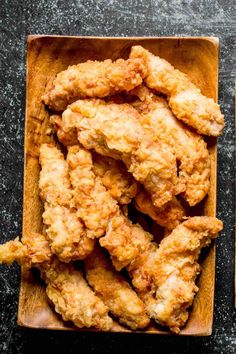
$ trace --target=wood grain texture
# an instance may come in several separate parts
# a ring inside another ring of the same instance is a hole
[[[103,60],[107,58],[116,59],[120,57],[127,58],[132,45],[139,44],[171,62],[175,67],[188,74],[193,82],[199,87],[206,96],[217,99],[218,81],[218,38],[212,38],[189,37],[183,38],[168,37],[156,38],[109,38],[49,36],[29,36],[27,52],[27,85],[25,135],[25,152],[23,223],[23,237],[30,237],[31,232],[40,232],[42,228],[42,204],[40,200],[38,187],[39,169],[38,154],[40,145],[45,142],[54,141],[49,129],[49,113],[41,101],[41,97],[46,87],[60,70],[64,70],[70,65],[89,60]],[[33,272],[22,273],[20,296],[18,312],[18,324],[28,327],[37,328],[46,328],[62,330],[75,329],[73,326],[62,321],[51,308],[47,301],[43,285]],[[194,335],[199,336],[210,335],[212,331],[214,292],[215,266],[215,248],[213,244],[206,254],[201,264],[202,272],[198,280],[200,288],[190,312],[189,320],[179,335]],[[216,160],[217,154],[216,139],[208,138],[207,142],[209,147],[211,159],[211,185],[209,195],[195,211],[200,215],[206,215],[215,216],[216,210]],[[145,332],[163,334],[168,333],[153,323]],[[112,330],[116,332],[132,332],[115,323]]]

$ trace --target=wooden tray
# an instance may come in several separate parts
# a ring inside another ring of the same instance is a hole
[[[218,81],[218,55],[219,43],[217,38],[200,38],[196,37],[178,38],[173,37],[151,38],[110,38],[88,37],[40,36],[29,36],[27,44],[27,82],[24,161],[25,161],[24,176],[23,232],[24,237],[29,237],[32,232],[42,232],[42,204],[39,197],[38,181],[40,169],[38,159],[39,146],[43,143],[52,141],[49,126],[49,114],[42,103],[41,98],[47,84],[55,77],[56,73],[66,68],[70,65],[89,60],[103,60],[107,58],[116,59],[120,57],[127,58],[132,45],[140,44],[169,61],[177,68],[188,74],[194,82],[206,96],[217,99]],[[30,271],[22,273],[18,315],[18,324],[27,327],[63,330],[68,329],[76,329],[71,325],[64,322],[60,318],[48,304],[43,285],[36,274]],[[202,264],[202,272],[198,281],[200,289],[194,301],[187,324],[179,335],[194,335],[203,336],[210,335],[212,331],[215,269],[215,246],[211,245]],[[216,139],[208,139],[211,161],[211,185],[209,195],[201,204],[198,209],[198,214],[215,216],[216,210],[216,160],[217,156]],[[168,333],[154,324],[142,332],[162,334]],[[133,332],[115,323],[112,330],[116,332]]]

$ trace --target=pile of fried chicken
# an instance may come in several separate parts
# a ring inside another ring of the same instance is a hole
[[[71,321],[78,327],[93,327],[105,331],[112,330],[113,318],[133,330],[149,327],[150,319],[178,334],[190,315],[188,311],[198,290],[196,278],[200,272],[198,260],[201,249],[209,245],[222,228],[222,222],[215,217],[201,216],[187,217],[184,205],[195,206],[208,194],[210,183],[210,160],[207,146],[202,135],[217,136],[221,134],[224,124],[224,118],[217,103],[213,99],[205,97],[185,74],[174,68],[171,64],[140,46],[133,46],[128,60],[89,61],[72,66],[57,75],[43,97],[43,101],[53,112],[50,121],[60,143],[41,145],[39,159],[41,167],[39,183],[41,198],[44,204],[43,221],[45,228],[42,234],[27,235],[21,242],[18,238],[0,246],[0,263],[11,264],[14,260],[26,268],[37,267],[45,283],[48,298],[65,321]],[[163,237],[160,243],[145,227],[131,221],[127,207],[130,203],[161,227]],[[81,270],[74,266],[76,260],[83,260]],[[129,276],[124,276],[123,268]]]

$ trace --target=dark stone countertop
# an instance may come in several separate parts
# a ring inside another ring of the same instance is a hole
[[[168,0],[63,0],[37,0],[1,0],[0,60],[1,64],[0,80],[1,90],[0,104],[1,110],[0,148],[1,226],[1,243],[11,239],[16,235],[21,234],[23,165],[24,112],[25,104],[25,54],[27,34],[91,35],[106,36],[218,36],[221,44],[219,86],[219,98],[226,120],[226,126],[223,137],[219,138],[218,169],[218,215],[224,222],[224,229],[217,243],[217,256],[214,331],[212,336],[203,338],[163,337],[152,335],[136,335],[71,333],[24,329],[16,326],[17,306],[19,287],[19,268],[15,265],[9,268],[5,266],[0,266],[0,354],[36,353],[45,350],[55,353],[112,353],[149,353],[153,352],[168,353],[222,353],[226,354],[233,353],[236,347],[233,274],[234,276],[234,82],[235,78],[236,36],[236,4],[234,0]]]

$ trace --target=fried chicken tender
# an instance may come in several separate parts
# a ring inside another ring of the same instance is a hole
[[[134,59],[138,58],[143,59],[147,67],[147,75],[145,78],[145,82],[150,88],[167,95],[169,105],[176,117],[188,125],[196,129],[198,133],[213,136],[219,136],[222,132],[224,125],[224,117],[220,111],[219,105],[211,98],[205,97],[201,92],[190,80],[186,74],[176,69],[169,63],[165,60],[152,54],[152,53],[140,46],[133,46],[131,50],[130,58]]]
[[[198,203],[205,197],[209,190],[210,182],[210,158],[207,146],[202,137],[191,131],[175,118],[164,99],[156,96],[149,92],[149,94],[143,102],[139,101],[134,103],[134,107],[141,113],[141,122],[142,126],[157,137],[171,146],[177,159],[180,163],[179,168],[179,177],[186,186],[183,195],[191,207]]]
[[[0,263],[4,263],[8,265],[12,264],[15,260],[19,263],[21,264],[24,260],[26,257],[27,251],[27,247],[20,242],[18,236],[15,240],[7,242],[7,243],[0,245]]]
[[[127,265],[127,269],[133,285],[139,297],[142,298],[146,309],[146,297],[152,295],[152,290],[154,286],[153,283],[153,277],[152,266],[158,247],[157,243],[150,238],[144,245],[143,243],[143,248],[142,253],[140,253]]]
[[[44,144],[40,148],[40,163],[42,168],[40,174],[39,184],[40,190],[40,194],[44,202],[44,208],[43,219],[44,223],[47,227],[46,232],[53,253],[55,253],[62,262],[69,262],[72,260],[83,259],[91,252],[94,246],[94,241],[88,237],[85,227],[77,215],[77,211],[74,207],[73,192],[70,183],[68,167],[63,155],[54,145]]]
[[[197,262],[201,249],[209,244],[212,238],[216,237],[218,232],[222,230],[222,222],[213,217],[193,217],[179,225],[167,236],[161,242],[159,247],[152,240],[151,235],[143,231],[140,227],[138,237],[140,251],[131,253],[130,262],[125,264],[131,278],[134,287],[139,296],[144,302],[148,315],[158,323],[169,327],[175,333],[179,333],[180,329],[186,322],[188,318],[188,314],[187,310],[192,304],[196,293],[198,289],[195,283],[196,276],[200,273],[200,267]],[[99,241],[100,243],[107,248],[111,255],[114,266],[119,270],[120,267],[116,265],[117,259],[116,254],[123,254],[122,244],[125,251],[125,240],[119,237],[119,224],[117,228],[113,227],[108,236],[109,243],[104,245],[100,242],[106,239],[107,235]]]
[[[143,62],[143,59],[119,59],[113,62],[109,59],[101,62],[97,61],[89,61],[68,67],[65,71],[58,73],[51,86],[47,90],[42,98],[43,102],[51,108],[57,111],[61,111],[65,109],[67,105],[79,98],[94,97],[104,97],[123,91],[128,91],[141,84],[143,78],[146,74],[146,67]]]
[[[43,277],[47,283],[46,294],[53,303],[55,307],[55,311],[62,315],[63,320],[68,321],[72,321],[78,328],[87,327],[93,327],[105,331],[110,331],[112,324],[112,320],[108,314],[108,309],[101,299],[94,294],[84,279],[81,271],[75,270],[71,264],[67,264],[55,262],[43,271]]]
[[[72,203],[73,199],[73,193],[71,188],[67,164],[61,151],[57,147],[52,144],[42,144],[40,148],[39,160],[41,167],[39,183],[40,193],[42,200],[54,206],[61,205],[66,207],[70,207]]]
[[[26,268],[37,267],[42,263],[51,261],[52,254],[48,242],[42,234],[36,233],[32,233],[30,237],[28,237],[20,242],[18,236],[15,240],[9,241],[4,244],[0,245],[0,264],[4,263],[8,265],[12,264],[15,261]]]
[[[78,143],[77,134],[77,130],[76,128],[72,128],[72,129],[67,131],[63,130],[63,128],[61,116],[57,115],[52,115],[50,118],[50,122],[54,130],[57,134],[57,137],[60,142],[65,146],[68,146],[75,145]]]
[[[107,103],[101,100],[78,100],[68,107],[62,116],[63,128],[66,132],[76,127],[78,132],[78,139],[83,146],[88,149],[93,149],[100,154],[122,160],[126,165],[129,171],[133,174],[134,178],[143,184],[152,197],[153,202],[155,206],[160,207],[173,198],[172,197],[179,192],[178,180],[176,172],[176,160],[170,147],[162,141],[154,141],[153,137],[145,132],[140,123],[140,115],[133,107],[128,104],[123,104]]]
[[[209,245],[212,239],[217,237],[218,232],[222,230],[222,222],[214,217],[201,216],[203,217],[193,217],[184,222],[176,227],[169,236],[165,237],[161,242],[158,249],[153,255],[152,259],[150,259],[144,264],[151,278],[151,291],[141,290],[138,286],[136,289],[139,295],[144,302],[149,316],[162,325],[167,326],[175,333],[179,333],[181,327],[186,323],[189,314],[187,310],[192,304],[198,288],[195,283],[196,278],[200,271],[200,267],[197,262],[201,249]]]
[[[33,233],[30,237],[24,238],[23,243],[16,239],[0,246],[0,263],[10,264],[16,261],[23,266],[27,268],[36,267],[40,270],[41,276],[46,283],[46,292],[48,297],[54,305],[56,310],[62,317],[66,321],[72,321],[78,327],[95,327],[102,330],[109,330],[112,325],[112,320],[109,316],[107,307],[94,293],[89,287],[83,277],[81,272],[74,269],[71,264],[60,263],[52,253],[47,240],[44,235]]]
[[[100,248],[96,247],[92,254],[87,257],[85,261],[85,266],[86,278],[89,284],[95,292],[95,293],[105,304],[113,315],[118,318],[119,322],[129,327],[134,330],[138,328],[143,328],[147,326],[150,321],[146,314],[143,302],[140,300],[127,281],[122,275],[113,268],[109,260],[103,253]]]
[[[80,145],[69,147],[67,158],[68,164],[70,168],[70,175],[75,194],[75,200],[77,204],[79,214],[91,232],[91,237],[101,237],[99,240],[100,244],[108,250],[112,256],[113,262],[117,270],[121,269],[132,261],[143,249],[143,243],[147,242],[152,236],[148,234],[138,225],[133,225],[129,219],[121,213],[117,203],[111,196],[102,183],[101,178],[93,173],[93,163],[91,153],[80,146]]]
[[[111,196],[102,183],[101,179],[94,174],[93,169],[93,163],[91,153],[78,145],[68,147],[67,161],[70,168],[69,173],[72,185],[74,189],[74,199],[77,209],[78,216],[82,219],[86,226],[91,231],[88,235],[93,238],[95,237],[99,237],[105,234],[108,222],[113,216],[119,212],[119,208],[116,201]]]
[[[96,176],[101,177],[103,185],[104,185],[112,197],[117,200],[119,204],[124,205],[129,204],[136,195],[138,190],[138,184],[133,177],[127,170],[125,166],[122,161],[115,160],[111,158],[103,156],[93,153],[93,170]]]
[[[118,271],[125,267],[129,264],[141,253],[146,249],[147,243],[148,245],[153,238],[152,235],[144,231],[142,227],[138,224],[133,224],[128,218],[121,214],[114,217],[109,222],[107,230],[106,235],[99,240],[101,246],[106,248],[110,254],[112,258],[112,262],[114,266]]]
[[[134,200],[135,202],[135,207],[142,213],[147,215],[153,219],[156,223],[169,230],[173,229],[179,224],[186,214],[184,209],[180,202],[174,197],[173,199],[160,208],[155,207],[152,202],[150,197],[147,192],[143,189],[141,189],[136,196]]]
[[[59,205],[55,206],[45,203],[45,210],[43,214],[43,221],[46,226],[46,232],[47,236],[50,241],[50,245],[52,249],[53,253],[55,253],[62,262],[69,262],[73,260],[83,259],[92,252],[94,245],[94,241],[90,238],[86,229],[84,225],[79,218],[77,210],[64,207]]]

